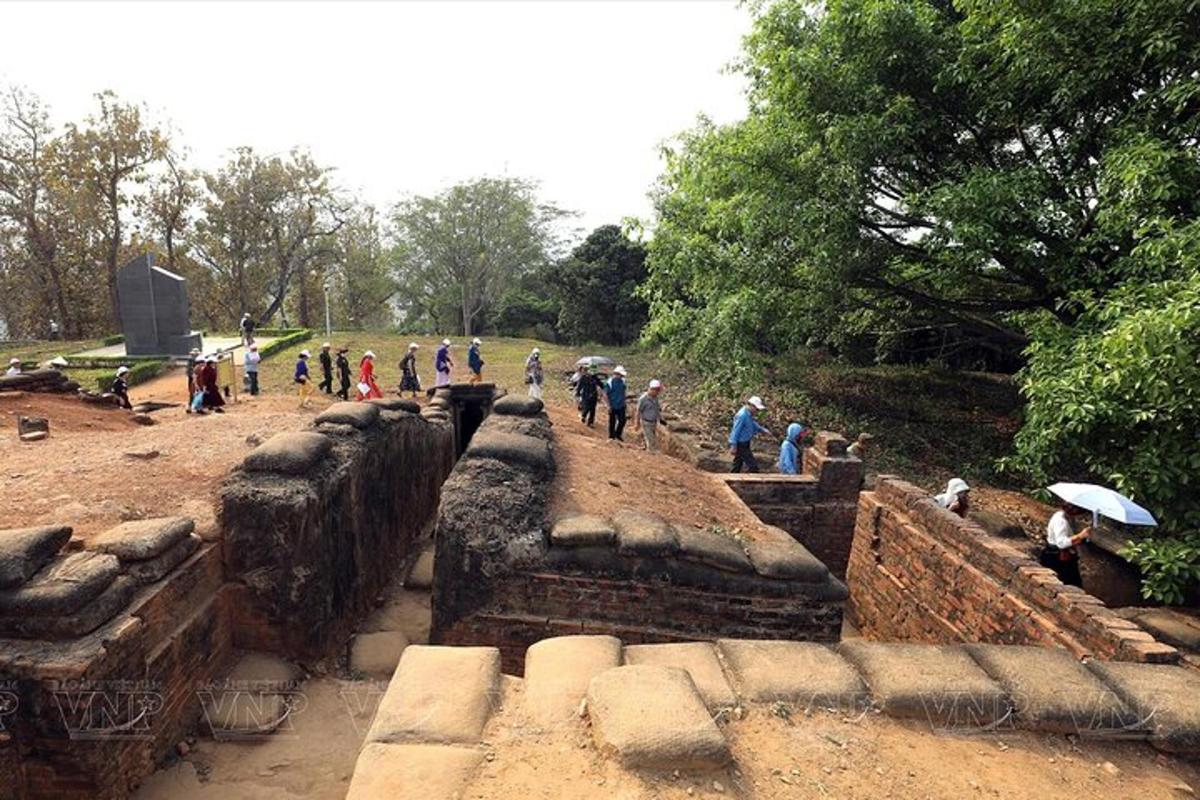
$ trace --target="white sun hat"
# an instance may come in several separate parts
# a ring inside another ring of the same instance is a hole
[[[442,341],[442,345],[445,346],[450,346],[452,341],[448,338],[444,338]]]
[[[331,343],[329,342],[324,342],[322,345],[322,349],[327,349],[331,348]]]
[[[619,365],[614,368],[613,372],[622,376],[627,376],[627,369],[623,366]]]
[[[14,357],[10,359],[9,364],[12,365],[19,365],[22,361],[18,358]]]
[[[129,367],[122,365],[116,371],[117,376],[121,376],[129,372]]]
[[[472,344],[476,345],[480,345],[482,344],[481,340],[477,337],[472,339]]]
[[[311,354],[310,354],[309,350],[305,349],[299,353],[300,356],[305,357],[310,357]]]
[[[652,379],[649,383],[649,388],[651,389],[662,388],[662,383],[657,379]]]
[[[415,342],[411,342],[408,347],[409,350],[417,349],[419,348],[419,344]]]
[[[966,481],[960,478],[953,478],[948,482],[947,487],[946,494],[953,496],[970,490],[970,488]]]
[[[540,355],[540,348],[536,347],[535,346],[532,350],[532,354],[536,355]]]
[[[759,396],[751,396],[747,402],[750,405],[759,410],[765,410],[766,408],[765,404]]]
[[[373,351],[367,350],[364,354],[364,358],[375,358],[375,353],[374,355]]]

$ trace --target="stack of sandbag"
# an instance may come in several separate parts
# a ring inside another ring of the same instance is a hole
[[[0,392],[12,391],[58,393],[72,393],[79,390],[79,383],[69,380],[65,374],[56,369],[44,368],[12,375],[0,375]]]

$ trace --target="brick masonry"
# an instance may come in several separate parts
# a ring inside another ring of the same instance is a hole
[[[980,527],[939,507],[925,491],[895,478],[881,475],[874,491],[861,494],[847,573],[849,619],[866,638],[934,643],[972,642],[1063,647],[1080,656],[1089,655],[1104,660],[1148,662],[1175,662],[1179,653],[1105,606],[1103,602],[1078,588],[1062,584],[1052,572],[1001,539],[987,535]]]

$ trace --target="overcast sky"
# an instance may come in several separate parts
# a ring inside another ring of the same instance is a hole
[[[191,165],[214,169],[230,147],[247,144],[267,153],[308,146],[320,163],[336,167],[339,183],[378,205],[387,206],[406,193],[429,193],[464,177],[505,173],[540,180],[545,198],[582,213],[577,224],[586,228],[651,211],[646,195],[659,171],[657,145],[704,114],[722,122],[743,115],[742,79],[722,71],[737,55],[749,14],[732,2],[663,2],[543,0],[539,2],[402,2],[2,3],[0,13],[7,34],[0,52],[0,82],[21,84],[42,97],[57,123],[87,115],[95,91],[113,88],[123,99],[145,102],[154,117],[170,121],[191,153]]]

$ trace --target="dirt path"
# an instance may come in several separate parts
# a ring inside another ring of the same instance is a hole
[[[717,526],[752,539],[765,527],[737,498],[719,478],[664,454],[649,454],[644,450],[640,435],[627,426],[624,443],[608,440],[605,412],[600,410],[595,428],[589,428],[580,421],[574,407],[553,403],[546,407],[554,426],[557,473],[552,490],[550,515],[573,511],[609,515],[623,508],[658,514],[671,521],[705,527]]]

